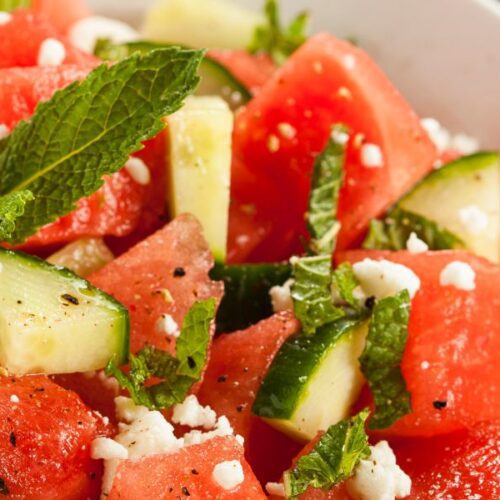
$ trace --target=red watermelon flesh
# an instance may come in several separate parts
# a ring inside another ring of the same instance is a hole
[[[243,456],[243,449],[233,436],[213,438],[201,444],[185,447],[175,454],[150,456],[139,460],[132,460],[123,461],[118,467],[111,491],[109,495],[109,500],[156,500],[185,498],[189,497],[207,500],[239,499],[266,499],[261,487]],[[239,460],[244,472],[244,481],[234,489],[229,491],[224,489],[212,479],[212,472],[215,466],[223,461]]]
[[[32,8],[36,13],[45,17],[55,27],[61,32],[66,32],[72,24],[81,19],[91,15],[91,12],[86,0],[32,0]]]
[[[79,499],[98,495],[100,487],[101,464],[90,458],[90,444],[98,435],[108,435],[110,430],[97,415],[89,410],[81,401],[77,395],[58,386],[44,376],[27,376],[19,378],[0,377],[0,477],[4,484],[2,493],[9,490],[9,498],[56,498]]]
[[[112,295],[129,309],[131,317],[131,349],[134,353],[147,344],[175,353],[175,337],[157,329],[157,324],[163,313],[171,315],[180,327],[187,312],[194,302],[212,297],[220,298],[224,287],[220,282],[212,282],[207,274],[213,265],[213,257],[203,236],[201,225],[192,215],[181,215],[166,226],[119,257],[88,278],[94,285]]]
[[[0,68],[23,67],[37,66],[38,56],[41,44],[48,38],[53,38],[62,42],[65,46],[66,54],[63,64],[72,64],[83,66],[94,63],[98,60],[93,56],[83,52],[74,46],[53,26],[43,16],[37,15],[33,10],[17,9],[12,14],[12,19],[7,23],[0,25]]]

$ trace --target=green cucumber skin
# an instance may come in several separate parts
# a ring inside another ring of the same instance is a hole
[[[278,352],[260,388],[253,406],[252,411],[256,416],[272,419],[289,419],[293,416],[310,379],[321,366],[322,360],[344,335],[348,334],[361,325],[362,321],[356,320],[342,319],[324,326],[317,331],[314,336],[306,336],[300,333],[295,335],[286,341]]]
[[[273,312],[269,291],[273,286],[282,285],[291,275],[291,267],[288,263],[276,264],[255,264],[227,265],[216,263],[210,274],[211,279],[224,282],[225,293],[218,310],[216,318],[216,333],[227,333],[245,329],[261,320],[271,316]]]
[[[87,281],[65,267],[53,265],[46,261],[35,256],[20,251],[16,251],[0,247],[0,264],[6,265],[6,261],[11,260],[32,269],[34,273],[43,270],[54,274],[63,279],[67,279],[73,284],[82,292],[91,296],[97,296],[108,303],[109,308],[116,311],[116,328],[122,330],[122,338],[120,345],[123,347],[121,352],[116,353],[116,362],[119,364],[124,364],[128,362],[130,339],[130,323],[128,309],[110,295],[95,287]]]

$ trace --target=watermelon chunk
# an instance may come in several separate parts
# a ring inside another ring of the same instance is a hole
[[[86,0],[71,0],[69,3],[68,0],[32,0],[32,9],[38,14],[46,18],[55,28],[64,33],[69,29],[72,24],[81,19],[91,15],[91,12]]]
[[[163,315],[171,315],[180,327],[185,314],[196,300],[203,300],[213,296],[220,300],[224,286],[219,282],[209,280],[208,273],[213,266],[213,258],[203,236],[201,226],[192,215],[182,215],[157,232],[122,255],[88,278],[94,285],[112,295],[129,309],[131,321],[131,352],[137,352],[147,343],[175,354],[175,337],[157,329],[158,322]]]
[[[267,498],[249,466],[243,456],[243,449],[233,436],[213,438],[201,444],[187,447],[174,454],[150,456],[139,460],[125,460],[119,465],[108,500],[134,500],[139,498],[143,500],[174,499],[189,497],[210,500],[237,499],[263,499]],[[213,480],[212,473],[215,466],[221,462],[236,460],[241,463],[244,473],[244,481],[232,490],[226,490]]]
[[[103,422],[101,418],[89,410],[81,401],[76,394],[59,387],[44,376],[27,376],[22,378],[0,377],[0,476],[3,486],[1,494],[16,498],[63,498],[74,499],[96,497],[100,491],[101,464],[90,458],[90,443],[99,435],[108,435],[110,430]]]

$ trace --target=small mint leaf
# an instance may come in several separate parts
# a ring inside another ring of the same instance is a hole
[[[19,218],[23,216],[26,208],[26,204],[33,201],[34,197],[31,191],[26,190],[18,191],[0,197],[0,241],[9,240],[16,229],[16,223]]]

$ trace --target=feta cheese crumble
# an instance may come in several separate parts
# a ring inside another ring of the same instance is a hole
[[[268,482],[265,486],[267,493],[271,496],[285,497],[285,491],[284,484],[275,482]]]
[[[184,401],[183,403],[175,405],[173,410],[172,421],[175,423],[188,426],[192,428],[201,427],[208,429],[213,428],[216,424],[217,419],[215,411],[208,406],[202,406],[195,395],[189,395]]]
[[[10,401],[11,403],[15,403],[16,404],[20,402],[20,400],[18,396],[14,394],[10,396]]]
[[[346,484],[349,495],[355,500],[361,500],[365,499],[376,500],[391,500],[395,498],[403,498],[409,496],[411,491],[411,478],[397,465],[395,456],[387,441],[381,441],[376,445],[370,447],[371,455],[368,459],[360,461],[354,472],[354,476],[347,480]]]
[[[379,168],[383,167],[384,162],[382,153],[381,149],[377,144],[366,143],[361,146],[361,161],[364,167],[369,168]]]
[[[244,472],[241,463],[237,460],[232,460],[226,461],[220,463],[215,466],[212,473],[212,477],[215,482],[224,489],[229,491],[234,489],[244,481]]]
[[[446,128],[441,125],[439,121],[433,118],[425,118],[421,120],[421,124],[431,140],[437,148],[439,152],[443,152],[448,149],[452,149],[457,151],[461,154],[466,155],[479,151],[479,142],[475,139],[462,133],[453,135]]]
[[[151,180],[151,177],[149,169],[145,163],[139,158],[135,157],[129,157],[129,158],[125,165],[125,168],[134,181],[138,184],[144,186],[149,184]]]
[[[332,131],[331,135],[331,139],[336,143],[342,145],[346,145],[349,140],[349,133],[345,132],[336,128]]]
[[[412,254],[417,254],[425,252],[429,250],[429,246],[422,240],[417,236],[415,232],[412,232],[409,237],[406,243],[406,247],[408,251]]]
[[[291,295],[291,287],[294,282],[294,279],[289,279],[281,286],[275,286],[270,289],[269,292],[274,313],[276,313],[288,310],[293,310],[293,301]]]
[[[297,133],[297,130],[289,123],[283,122],[278,125],[278,129],[281,136],[287,139],[294,139]]]
[[[461,223],[467,231],[472,234],[480,234],[486,230],[488,226],[489,220],[488,215],[478,207],[475,205],[468,205],[468,206],[461,208],[458,212],[459,219]]]
[[[66,57],[66,50],[63,44],[58,40],[54,38],[47,38],[41,43],[38,54],[37,63],[40,66],[57,66],[61,65]]]
[[[4,25],[10,22],[12,18],[11,14],[9,12],[1,11],[0,12],[0,25]]]
[[[177,324],[171,315],[167,314],[162,314],[158,320],[156,324],[156,329],[160,332],[164,332],[177,338],[180,334],[179,328]]]
[[[403,265],[386,260],[376,260],[365,258],[364,260],[353,264],[353,270],[366,296],[373,296],[378,299],[394,295],[405,289],[407,289],[412,299],[420,288],[420,279],[412,270]]]
[[[109,438],[101,437],[94,440],[91,445],[91,457],[94,459],[102,459],[106,460],[119,459],[128,459],[128,450],[122,445],[116,441]]]
[[[458,289],[468,291],[475,290],[475,279],[476,275],[474,269],[467,263],[459,261],[453,261],[446,265],[442,271],[441,271],[439,280],[441,286],[453,286]]]
[[[120,21],[100,16],[89,16],[74,23],[70,28],[68,34],[71,43],[83,51],[90,53],[94,52],[95,45],[98,39],[109,39],[114,43],[124,43],[137,40],[139,36],[138,32],[133,29],[128,25]]]
[[[9,126],[8,128],[6,124],[0,123],[0,140],[5,138],[9,135],[10,131]]]

